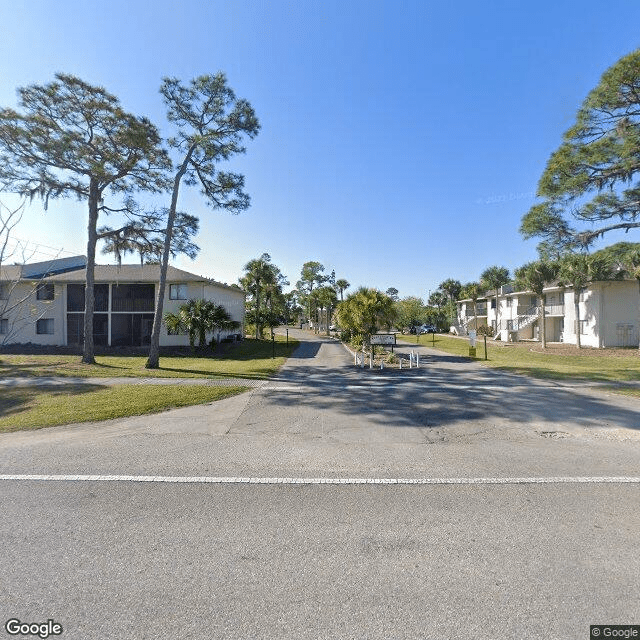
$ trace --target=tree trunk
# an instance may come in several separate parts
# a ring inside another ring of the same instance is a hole
[[[99,192],[97,182],[95,178],[91,178],[89,189],[89,208],[88,231],[86,275],[85,298],[84,329],[84,341],[82,363],[91,364],[95,364],[93,329],[93,324],[95,301],[94,291],[95,277],[95,255],[97,240],[97,233],[98,211]]]
[[[166,284],[166,279],[174,225],[176,214],[178,196],[181,180],[186,171],[192,155],[195,149],[195,145],[191,145],[183,162],[174,179],[171,204],[168,215],[160,273],[154,318],[148,358],[145,367],[151,369],[155,369],[159,368],[159,341],[162,322],[163,307]]]
[[[261,339],[262,336],[260,320],[260,282],[258,279],[256,282],[256,299],[255,322],[255,339],[257,340]]]
[[[544,295],[541,295],[541,314],[540,312],[541,319],[541,340],[542,348],[546,350],[546,315]]]
[[[639,352],[640,350],[640,321],[639,323]],[[640,277],[638,280],[639,292],[640,295]],[[639,312],[639,320],[640,318],[640,301],[639,304],[639,308],[638,306]]]
[[[579,300],[579,291],[574,290],[574,297],[575,319],[576,345],[579,350],[581,348],[580,329],[580,323]]]

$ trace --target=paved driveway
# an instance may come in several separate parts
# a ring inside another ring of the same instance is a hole
[[[507,375],[447,355],[424,352],[423,368],[396,374],[356,370],[348,353],[336,342],[300,333],[303,343],[275,380],[244,394],[214,404],[95,424],[0,435],[0,474],[107,474],[112,480],[0,480],[2,567],[0,614],[28,621],[54,619],[64,625],[64,638],[466,638],[588,639],[590,624],[640,622],[640,535],[639,484],[597,480],[640,476],[639,402],[578,387]],[[334,481],[345,479],[446,481],[452,484],[280,484],[282,478]],[[265,478],[265,484],[209,483],[208,478]],[[128,481],[120,476],[154,476],[160,481]],[[166,482],[171,475],[198,481]]]

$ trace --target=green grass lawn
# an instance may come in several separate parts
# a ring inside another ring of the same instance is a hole
[[[151,377],[174,378],[233,378],[265,379],[277,371],[299,343],[290,338],[287,346],[284,336],[276,336],[275,351],[276,358],[272,358],[273,348],[271,341],[256,341],[248,338],[238,345],[229,345],[225,354],[213,356],[206,352],[202,355],[182,357],[176,356],[161,356],[159,369],[151,370],[145,369],[146,355],[125,356],[111,355],[96,356],[96,365],[81,364],[79,355],[26,355],[0,354],[0,377],[25,376],[45,377],[50,376],[77,377]]]
[[[637,349],[611,349],[607,350],[587,349],[578,350],[571,345],[549,346],[547,352],[542,352],[539,345],[531,343],[513,343],[501,344],[488,341],[488,357],[486,365],[500,369],[528,375],[538,378],[562,380],[580,380],[621,383],[640,380],[640,356]],[[439,334],[416,337],[412,335],[397,336],[398,340],[434,348],[451,354],[468,357],[469,338],[462,339]],[[485,363],[484,344],[481,337],[477,342],[476,360]]]
[[[240,393],[248,388],[243,386],[219,387],[196,385],[116,385],[108,387],[99,385],[88,384],[59,387],[12,387],[2,390],[0,397],[0,432],[34,429],[72,423],[103,420],[157,412],[171,408],[212,402]]]

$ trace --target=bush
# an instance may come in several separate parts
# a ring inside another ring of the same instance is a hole
[[[339,335],[339,337],[342,342],[349,343],[351,339],[352,335],[350,330],[342,330]]]
[[[479,336],[483,336],[492,337],[494,334],[494,330],[490,327],[487,325],[481,325],[477,330],[477,335]]]
[[[356,349],[361,349],[363,345],[363,336],[361,335],[352,335],[351,337],[350,344]]]

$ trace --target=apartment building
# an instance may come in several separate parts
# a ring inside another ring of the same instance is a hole
[[[577,344],[577,330],[582,345],[596,348],[637,346],[639,342],[640,293],[636,279],[592,282],[576,295],[571,287],[550,286],[544,289],[544,300],[531,291],[514,291],[509,285],[501,288],[497,308],[495,294],[490,292],[477,301],[477,326],[488,325],[494,330],[494,336],[502,341],[541,340],[540,305],[545,304],[546,326],[546,341]],[[473,300],[466,299],[458,302],[458,320],[456,331],[461,334],[466,334],[476,326]],[[576,301],[579,309],[576,315]]]
[[[43,345],[82,345],[84,338],[84,314],[86,267],[86,257],[77,256],[40,263],[1,267],[0,272],[0,344],[27,343]],[[100,346],[146,346],[150,342],[160,271],[160,265],[96,265],[95,270],[95,307],[93,327],[94,343]],[[244,326],[245,294],[242,290],[169,266],[163,308],[165,312],[174,312],[189,299],[200,298],[213,301],[224,306],[233,319]],[[188,335],[171,335],[163,325],[160,336],[160,346],[188,346]]]

